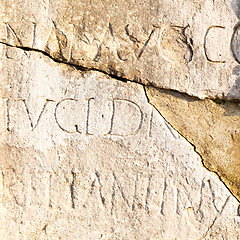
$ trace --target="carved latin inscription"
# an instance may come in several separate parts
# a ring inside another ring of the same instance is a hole
[[[74,133],[90,135],[113,135],[126,137],[137,133],[141,129],[143,118],[143,113],[139,106],[131,100],[123,99],[103,99],[91,98],[82,100],[70,98],[67,98],[60,101],[49,100],[47,99],[42,103],[41,108],[36,110],[29,107],[29,102],[23,99],[16,100],[4,99],[1,100],[1,123],[0,127],[3,130],[19,132],[28,129],[33,132],[36,128],[48,127],[49,119],[54,119],[57,127],[64,132],[73,134]]]
[[[234,59],[239,63],[240,63],[240,24],[239,24],[235,26],[234,31],[231,42],[231,50],[233,54]]]
[[[81,123],[84,121],[84,114],[82,111],[82,105],[78,100],[72,99],[68,98],[70,99],[65,99],[60,101],[56,106],[55,111],[55,118],[56,122],[60,129],[68,133],[80,133],[83,131],[82,127],[83,127]]]
[[[0,202],[6,203],[15,201],[20,206],[41,206],[45,211],[50,208],[59,208],[68,209],[69,207],[73,208],[77,211],[84,207],[89,207],[89,202],[93,202],[95,207],[100,206],[108,209],[109,213],[113,215],[120,211],[139,211],[143,210],[147,213],[153,212],[167,217],[178,214],[180,215],[189,208],[194,209],[193,220],[190,215],[188,220],[196,221],[201,215],[201,211],[210,211],[216,215],[222,213],[230,197],[229,195],[224,195],[222,203],[216,206],[216,202],[221,197],[216,194],[212,188],[213,182],[209,179],[203,179],[196,184],[196,200],[192,203],[192,196],[188,195],[185,189],[176,185],[171,177],[164,177],[154,171],[150,173],[138,172],[134,174],[133,181],[129,181],[128,176],[119,176],[114,172],[110,172],[106,174],[95,171],[95,173],[91,172],[87,175],[78,171],[72,175],[71,173],[43,171],[44,172],[24,172],[22,176],[17,178],[16,173],[11,169],[4,169],[0,174],[0,190],[4,193],[0,197]],[[203,196],[213,196],[206,199],[208,206],[207,209],[203,203]],[[33,194],[29,195],[29,188]],[[12,185],[12,179],[16,182]],[[125,204],[117,204],[121,202]]]
[[[168,28],[164,29],[161,35],[161,42],[160,42],[163,55],[169,60],[178,62],[182,64],[186,64],[192,61],[193,54],[191,39],[187,38],[186,31],[189,26],[184,27],[176,26],[169,26]]]
[[[59,58],[66,61],[76,60],[80,62],[84,60],[83,55],[87,55],[90,60],[94,62],[99,62],[105,47],[108,48],[114,48],[112,51],[120,61],[127,61],[132,58],[129,56],[135,56],[139,60],[157,28],[155,26],[149,34],[149,35],[143,43],[130,33],[129,24],[125,26],[124,34],[129,38],[129,42],[123,41],[119,38],[117,39],[120,43],[118,48],[116,45],[116,37],[114,33],[114,26],[109,22],[106,32],[102,41],[90,36],[91,34],[84,32],[79,33],[71,23],[69,26],[70,32],[66,34],[56,26],[55,22],[52,22],[51,31],[44,50],[55,58]],[[162,56],[169,61],[177,62],[182,64],[186,64],[192,61],[194,54],[193,41],[188,32],[191,32],[191,26],[183,26],[171,25],[162,30],[160,38],[160,45]],[[209,26],[202,37],[203,39],[203,50],[207,61],[214,63],[225,63],[228,52],[224,51],[229,44],[229,38],[231,38],[231,50],[234,58],[239,64],[240,60],[240,54],[238,49],[239,41],[239,24],[237,24],[234,29],[232,37],[227,35],[228,31],[224,26],[217,25]],[[5,23],[5,32],[6,32],[4,41],[11,45],[23,46],[22,41],[10,23]],[[32,22],[33,26],[32,47],[35,47],[36,43],[36,35],[37,24]],[[111,41],[110,46],[106,46],[105,40]],[[136,53],[132,49],[132,43],[137,49]]]
[[[8,128],[7,124],[8,120],[7,121],[8,116],[7,111],[7,99],[1,99],[0,102],[0,133],[4,131],[4,130]]]
[[[135,134],[141,128],[142,122],[143,114],[139,106],[135,103],[129,100],[117,99],[112,100],[113,106],[113,112],[111,122],[111,128],[109,132],[109,134],[113,135],[117,135],[126,136]]]
[[[49,103],[54,101],[46,99],[41,108],[39,109],[35,109],[29,108],[28,104],[24,99],[14,100],[7,99],[6,102],[7,103],[6,108],[6,112],[7,116],[6,121],[7,130],[12,131],[12,130],[17,131],[21,131],[21,129],[29,129],[32,131],[36,128],[37,128],[40,123],[42,120],[43,116],[48,108]]]
[[[88,120],[86,126],[88,130],[87,133],[90,134],[106,135],[109,131],[111,124],[111,116],[113,111],[113,107],[112,106],[111,101],[110,101],[106,99],[97,99],[93,98],[89,100],[88,109]]]
[[[214,63],[225,63],[224,56],[222,55],[227,55],[223,53],[223,49],[225,49],[227,38],[227,37],[224,30],[225,30],[225,27],[221,26],[210,26],[206,32],[204,39],[204,52],[207,60]]]

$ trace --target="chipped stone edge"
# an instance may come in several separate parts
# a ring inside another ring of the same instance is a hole
[[[235,199],[240,203],[240,199],[239,199],[235,196],[227,185],[222,178],[218,173],[217,171],[213,171],[208,168],[204,162],[204,160],[201,154],[197,151],[197,147],[190,141],[185,137],[169,122],[161,113],[158,109],[151,101],[148,96],[146,89],[146,86],[144,86],[145,95],[149,104],[154,107],[161,116],[167,123],[172,128],[183,138],[192,146],[194,151],[200,158],[202,166],[207,170],[212,173],[216,175],[217,177],[224,185]],[[193,97],[191,97],[203,102],[204,100]],[[170,90],[165,89],[155,88],[163,91],[165,90],[168,91]],[[176,92],[175,90],[171,90],[174,94]],[[183,94],[186,95],[188,94]],[[206,98],[205,100],[207,100]],[[213,101],[215,101],[214,99]]]

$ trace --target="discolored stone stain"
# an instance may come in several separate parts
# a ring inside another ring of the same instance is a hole
[[[240,2],[237,0],[232,0],[231,2],[231,6],[235,14],[239,19],[240,17]]]
[[[240,126],[240,110],[239,103],[214,101],[209,99],[201,100],[189,96],[185,94],[169,90],[161,90],[151,87],[146,87],[146,92],[150,102],[175,129],[194,146],[195,150],[201,156],[204,166],[209,170],[217,174],[237,199],[240,201]]]

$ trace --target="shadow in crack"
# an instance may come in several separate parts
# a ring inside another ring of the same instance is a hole
[[[233,70],[232,72],[233,76],[237,77],[236,78],[235,82],[229,91],[227,95],[227,98],[230,99],[235,99],[236,101],[239,100],[240,102],[240,65],[237,65]]]
[[[226,97],[230,100],[227,100],[227,101],[219,99],[215,100],[214,101],[222,107],[225,111],[224,115],[227,116],[240,116],[240,65],[238,65],[233,69],[232,74],[236,76],[236,80],[232,87],[229,91]]]
[[[240,116],[240,102],[229,101],[227,102],[222,101],[220,104],[217,99],[216,101],[218,105],[219,103],[221,107],[225,110],[224,115],[225,116]]]
[[[220,99],[213,100],[222,107],[225,111],[224,115],[227,116],[240,116],[240,65],[238,65],[233,69],[232,74],[236,76],[236,80],[235,82],[229,91],[226,97],[228,99],[227,101]]]

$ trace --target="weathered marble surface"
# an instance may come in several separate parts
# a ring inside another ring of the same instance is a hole
[[[0,239],[144,239],[148,240],[197,239],[240,239],[240,217],[239,202],[231,195],[230,190],[239,200],[239,150],[240,48],[239,29],[240,5],[237,0],[229,1],[198,0],[110,1],[40,0],[26,1],[0,0]],[[221,177],[222,183],[216,175],[206,170],[204,166]]]
[[[228,1],[222,0],[215,1],[211,0],[188,0],[184,1],[176,0],[133,1],[129,0],[114,1],[104,0],[85,0],[81,1],[71,0],[35,0],[30,2],[23,0],[2,0],[0,11],[0,37],[2,42],[17,46],[22,46],[42,50],[48,53],[56,59],[89,68],[96,68],[111,74],[131,80],[164,88],[175,89],[201,98],[208,97],[213,98],[217,97],[231,99],[236,99],[240,97],[239,86],[239,70],[240,56],[239,49],[240,45],[239,38],[239,4],[237,0]]]
[[[232,236],[231,240],[239,238],[240,217],[238,215],[238,202],[214,174],[209,172],[201,165],[201,161],[191,145],[169,126],[156,110],[148,103],[143,86],[136,83],[118,81],[95,71],[85,73],[63,64],[55,63],[41,53],[29,52],[1,45],[1,123],[0,148],[1,179],[0,231],[1,239],[211,239]]]

